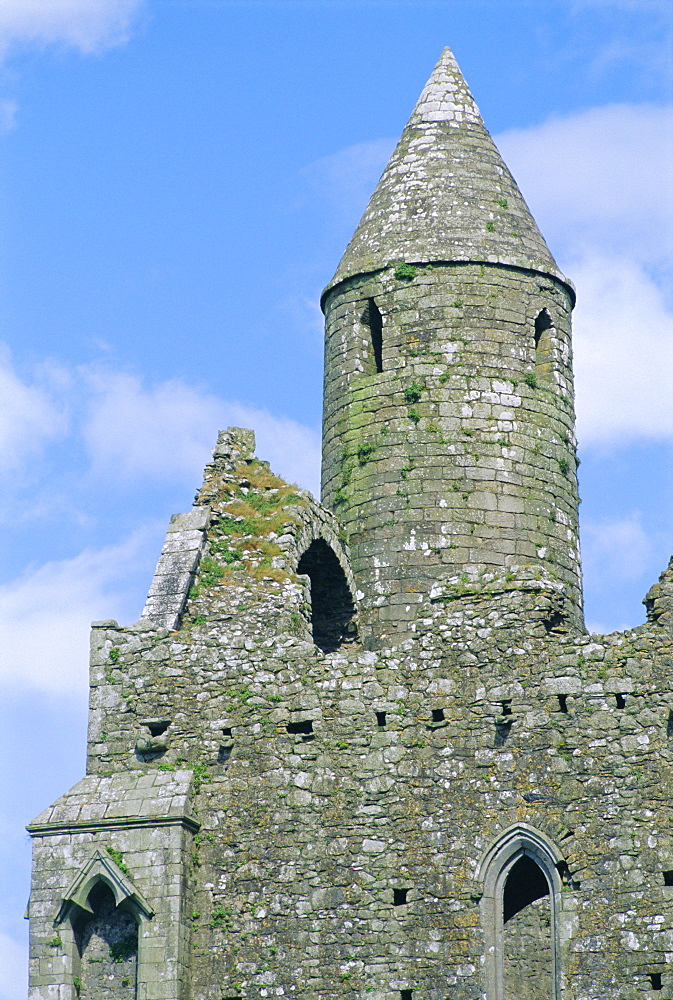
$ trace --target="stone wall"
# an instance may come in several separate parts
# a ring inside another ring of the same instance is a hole
[[[367,652],[352,638],[327,655],[311,641],[306,581],[283,569],[267,578],[251,543],[248,557],[225,563],[222,575],[206,562],[177,630],[102,622],[93,632],[91,770],[131,781],[189,773],[200,828],[182,854],[186,877],[182,905],[190,929],[189,981],[177,995],[187,1000],[290,995],[310,998],[371,997],[375,1000],[476,1000],[483,995],[485,932],[479,871],[486,851],[514,826],[536,829],[557,846],[559,887],[555,926],[565,999],[612,1000],[648,996],[653,974],[671,989],[669,956],[673,949],[673,863],[670,713],[673,706],[670,616],[672,572],[648,595],[652,622],[628,633],[599,637],[568,631],[556,613],[557,592],[532,583],[434,597],[413,638],[398,646]],[[217,498],[211,469],[208,491],[213,511],[232,512],[231,486],[251,490],[257,466],[252,459],[226,473],[224,494]],[[329,518],[308,531],[309,501],[279,538],[323,532]],[[164,887],[152,874],[141,886],[152,908],[161,911]],[[222,538],[211,515],[208,545]],[[150,750],[151,727],[164,729]],[[228,544],[241,545],[241,535],[225,535]],[[136,842],[132,831],[125,833],[125,850]],[[140,952],[139,983],[146,977]]]

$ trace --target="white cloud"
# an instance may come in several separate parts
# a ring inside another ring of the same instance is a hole
[[[63,409],[53,397],[53,388],[48,385],[29,384],[21,380],[13,368],[8,351],[0,346],[0,471],[14,470],[23,465],[50,440],[60,436],[66,431],[67,422]]]
[[[18,578],[0,587],[0,680],[7,688],[32,689],[84,699],[87,695],[89,626],[92,620],[116,618],[123,624],[141,614],[143,597],[133,606],[133,577],[146,569],[159,554],[156,530],[144,529],[120,544],[95,551],[86,550],[73,558],[30,568]],[[149,573],[144,588],[149,586]]]
[[[586,575],[604,581],[635,581],[647,570],[653,547],[653,543],[642,525],[639,513],[634,512],[628,518],[612,521],[584,524],[582,531],[583,564]]]
[[[574,320],[575,375],[578,437],[583,445],[625,445],[636,439],[673,439],[673,314],[667,307],[661,290],[636,262],[593,255],[573,265],[572,272],[580,294]]]
[[[25,998],[28,986],[28,951],[25,945],[18,942],[7,934],[0,931],[0,1000],[21,1000]]]
[[[668,285],[673,257],[673,107],[616,105],[590,110],[526,130],[513,130],[498,136],[498,142],[531,207],[533,214],[578,290],[578,299],[574,323],[575,366],[579,439],[582,444],[625,444],[639,438],[660,439],[673,437],[673,302]]]
[[[128,39],[131,25],[142,4],[142,0],[1,0],[0,5],[0,55],[15,43],[62,44],[72,46],[84,53],[92,53],[108,47],[124,43]]]
[[[201,470],[209,459],[216,440],[217,430],[230,425],[250,427],[256,431],[258,456],[270,461],[274,471],[317,493],[319,489],[320,448],[318,435],[312,430],[290,419],[276,417],[261,409],[253,409],[234,402],[228,402],[175,380],[147,388],[136,377],[119,373],[89,376],[88,383],[92,393],[89,412],[83,431],[94,471],[99,475],[128,479],[149,478],[168,480],[188,480],[198,486]]]
[[[673,107],[623,104],[597,108],[564,118],[553,119],[540,126],[524,130],[511,130],[497,136],[497,143],[520,186],[540,227],[552,246],[570,258],[599,247],[613,254],[624,253],[635,254],[642,263],[659,263],[673,256]]]

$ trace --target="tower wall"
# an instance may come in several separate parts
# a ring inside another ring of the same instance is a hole
[[[577,491],[570,333],[571,289],[558,278],[513,267],[475,263],[438,263],[413,267],[396,264],[374,274],[355,276],[330,289],[326,297],[326,346],[323,460],[323,502],[337,513],[348,536],[364,620],[380,638],[404,633],[423,602],[439,588],[513,584],[536,577],[565,585],[567,615],[581,616],[581,589],[577,523]],[[375,341],[380,323],[380,353]]]

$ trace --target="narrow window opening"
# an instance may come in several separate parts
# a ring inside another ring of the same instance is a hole
[[[386,712],[382,711],[378,711],[374,714],[376,714],[377,725],[383,729],[386,725]]]
[[[662,872],[665,886],[673,886],[673,870],[665,870]]]
[[[218,752],[218,763],[225,763],[230,759],[234,744],[233,736],[231,727],[224,727],[222,730],[222,734],[226,742],[220,745]]]
[[[307,574],[310,580],[311,598],[311,617],[313,641],[324,652],[336,651],[343,643],[354,641],[357,637],[357,631],[353,620],[355,611],[353,600],[344,571],[331,547],[322,539],[317,539],[311,543],[300,559],[297,569],[297,574]]]
[[[512,867],[506,881],[503,897],[503,923],[507,922],[526,907],[537,900],[549,895],[549,886],[546,878],[542,871],[535,861],[527,855],[523,855]]]
[[[512,715],[511,700],[506,700],[501,702],[502,708],[502,714],[505,716]]]
[[[444,710],[440,708],[441,709],[432,709],[432,722],[435,723],[443,722],[445,719]]]
[[[369,328],[370,334],[370,341],[371,357],[373,364],[367,374],[382,373],[383,369],[382,362],[383,325],[382,316],[374,299],[370,298],[367,302],[366,306],[361,318],[362,323]]]
[[[305,721],[291,722],[287,723],[287,731],[289,734],[300,735],[306,743],[314,738],[313,727],[313,722],[310,720],[303,720]]]
[[[394,906],[399,906],[407,904],[407,897],[408,889],[402,888],[394,888],[393,891],[394,900],[393,898]]]
[[[405,990],[400,990],[400,1000],[413,1000],[412,995],[413,991],[409,989]]]
[[[568,714],[567,699],[567,695],[563,694],[559,694],[558,696],[559,707],[559,711],[564,714]]]
[[[626,695],[617,693],[615,696],[616,700],[616,707],[621,710],[625,708],[626,700]]]
[[[669,709],[668,717],[667,722],[667,738],[673,741],[673,709]]]
[[[536,318],[534,332],[535,360],[535,375],[536,381],[549,381],[551,376],[552,360],[552,340],[553,324],[549,312],[544,308]]]
[[[649,977],[651,985],[651,989],[654,991],[658,991],[662,990],[662,973],[650,973]]]

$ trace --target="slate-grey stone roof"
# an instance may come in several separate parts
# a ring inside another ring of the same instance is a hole
[[[519,190],[483,122],[481,115],[450,49],[445,48],[419,100],[328,288],[350,276],[374,271],[400,259],[410,263],[466,260],[507,264],[553,274],[564,280]]]

